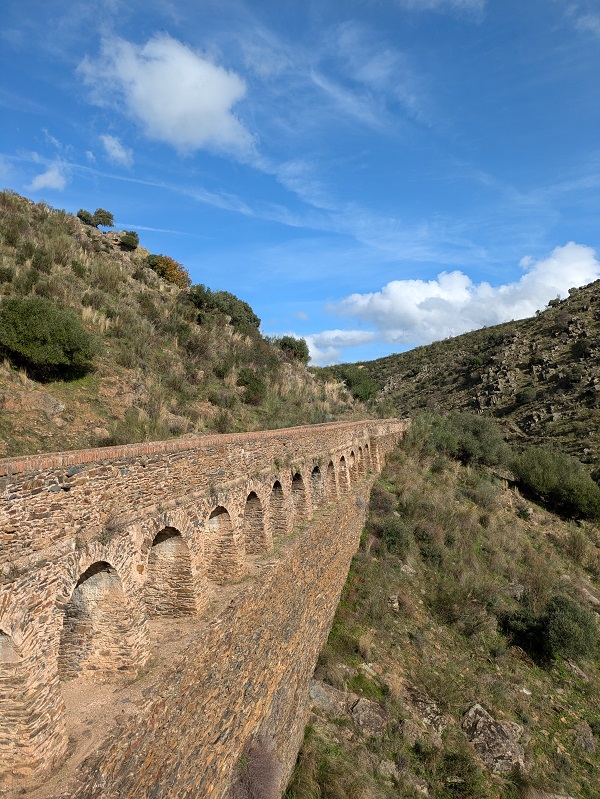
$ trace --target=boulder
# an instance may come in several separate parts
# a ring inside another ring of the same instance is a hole
[[[525,756],[523,746],[518,742],[522,735],[524,728],[513,722],[498,722],[479,704],[475,704],[467,711],[463,717],[461,726],[468,739],[473,745],[478,755],[490,771],[497,774],[508,774],[516,767],[525,770]]]

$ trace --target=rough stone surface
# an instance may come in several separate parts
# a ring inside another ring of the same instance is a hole
[[[501,774],[509,773],[516,767],[525,768],[524,748],[518,742],[524,728],[513,722],[498,722],[479,704],[475,704],[464,715],[462,721],[462,729],[487,768],[494,773]]]
[[[213,624],[201,647],[173,668],[172,678],[155,686],[135,721],[124,720],[110,742],[83,768],[77,799],[198,796],[219,799],[227,794],[239,758],[257,735],[273,740],[284,784],[291,771],[306,719],[309,679],[330,625],[361,530],[372,476],[381,468],[383,457],[402,435],[407,424],[395,421],[342,423],[247,434],[217,436],[0,460],[0,653],[0,784],[40,775],[62,762],[67,746],[60,678],[82,672],[138,671],[148,656],[148,618],[152,616],[203,613],[223,582],[243,577],[249,553],[268,550],[296,527],[294,540],[259,582],[250,582]]]

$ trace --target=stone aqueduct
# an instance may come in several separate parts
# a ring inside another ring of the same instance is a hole
[[[137,673],[148,656],[148,619],[158,616],[202,615],[222,584],[243,579],[249,559],[267,555],[294,531],[293,545],[262,583],[245,586],[237,607],[217,623],[206,640],[206,651],[192,653],[174,672],[173,685],[158,687],[142,716],[132,720],[83,777],[77,796],[207,796],[225,797],[238,758],[257,731],[271,739],[281,766],[282,786],[290,771],[302,733],[306,707],[306,689],[318,652],[327,633],[363,523],[368,489],[384,458],[406,429],[406,422],[391,420],[320,425],[257,433],[226,435],[0,460],[2,495],[0,510],[0,785],[33,776],[39,779],[64,759],[67,745],[61,682],[84,674]]]

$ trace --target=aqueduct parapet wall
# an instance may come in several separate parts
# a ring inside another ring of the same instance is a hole
[[[240,595],[244,600],[225,614],[207,636],[206,651],[191,653],[185,668],[147,706],[142,734],[136,721],[82,778],[80,796],[190,796],[225,797],[235,762],[253,735],[269,735],[282,767],[282,781],[289,772],[302,732],[306,687],[319,650],[328,630],[364,520],[367,491],[387,452],[406,431],[407,422],[390,420],[331,424],[0,460],[0,765],[0,783],[47,773],[64,758],[67,745],[61,681],[92,673],[138,672],[148,656],[148,618],[202,614],[221,585],[244,578],[249,557],[271,552],[274,543],[297,530],[293,545],[259,583],[249,584]],[[185,773],[185,757],[195,757],[195,774]],[[131,776],[134,761],[144,774]]]

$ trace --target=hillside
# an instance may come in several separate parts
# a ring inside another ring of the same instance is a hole
[[[182,266],[166,256],[153,256],[120,233],[104,232],[74,216],[6,191],[0,194],[0,297],[11,302],[0,303],[0,353],[5,356],[0,368],[0,457],[163,438],[207,431],[229,432],[335,420],[361,409],[341,384],[317,382],[294,351],[266,339],[259,332],[260,321],[245,302],[228,293],[192,286]],[[73,350],[56,352],[63,323],[83,341],[83,363],[60,364]],[[35,360],[29,335],[34,317],[46,339],[41,364]],[[6,330],[9,305],[11,329]],[[57,365],[42,362],[45,356]],[[24,328],[15,333],[16,322]]]
[[[385,799],[393,797],[444,799],[597,799],[600,768],[600,656],[598,614],[600,603],[600,537],[597,525],[562,520],[520,494],[496,470],[476,461],[465,465],[449,456],[425,419],[417,419],[405,443],[394,453],[372,491],[369,517],[359,552],[355,557],[327,644],[322,652],[311,689],[312,715],[286,799]]]
[[[600,281],[572,291],[567,299],[551,301],[549,307],[535,317],[494,326],[358,365],[375,383],[378,404],[387,406],[387,412],[403,416],[426,408],[444,411],[454,409],[480,412],[500,419],[509,438],[558,446],[586,463],[600,464]],[[331,376],[342,376],[344,366],[324,370]]]

